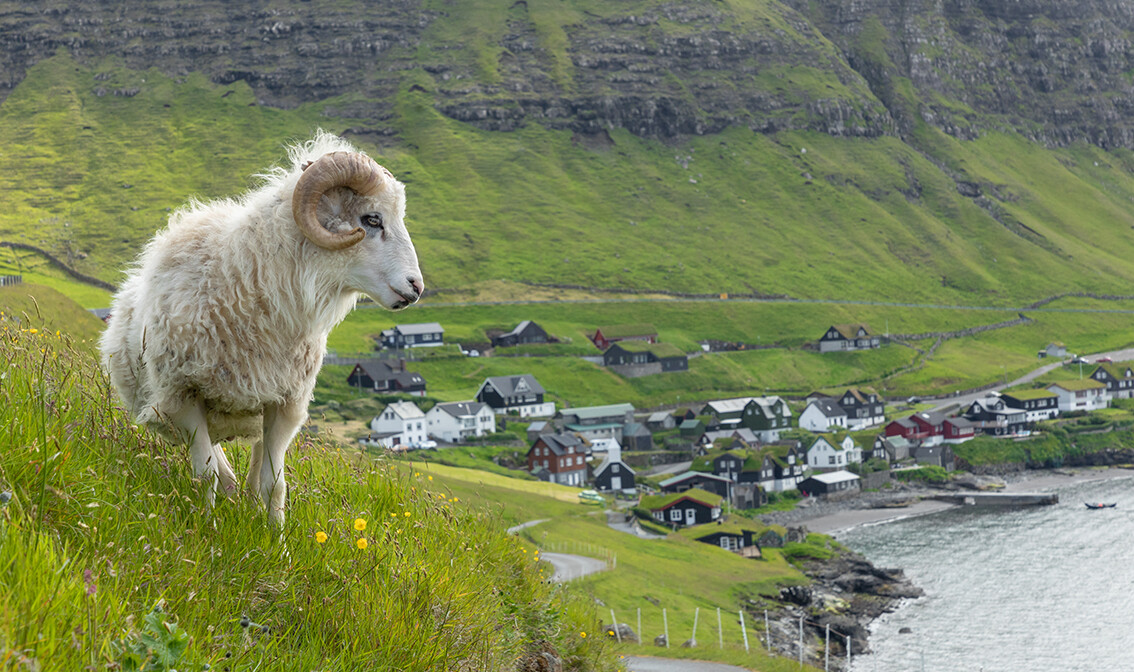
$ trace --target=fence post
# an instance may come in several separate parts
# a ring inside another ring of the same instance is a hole
[[[667,650],[670,645],[668,633],[668,628],[667,609],[663,608],[663,630],[665,637],[666,645]]]
[[[739,611],[741,629],[746,653],[750,652],[749,651],[749,645],[747,633],[744,621],[743,609]]]
[[[766,608],[764,611],[764,620],[766,636],[766,648],[770,653],[772,649],[771,644],[771,637],[768,618],[768,612]]]
[[[693,628],[691,640],[693,648],[697,646],[696,636],[699,614],[699,607],[695,607],[695,615]]]
[[[610,611],[613,627],[617,640],[621,645],[622,641],[617,620],[614,613],[611,607]]]
[[[850,670],[852,656],[851,649],[851,638],[849,635],[846,637],[847,651],[847,670]],[[924,668],[924,657],[923,659],[923,670]]]
[[[802,669],[803,662],[803,632],[804,618],[805,617],[801,616],[799,622],[799,639],[798,643],[799,651],[799,664]]]
[[[721,612],[719,607],[717,608],[718,624],[718,648],[723,648],[723,631],[721,617]]]
[[[829,663],[830,641],[830,627],[829,622],[826,626],[825,649],[825,666],[824,668],[825,672],[829,672]]]

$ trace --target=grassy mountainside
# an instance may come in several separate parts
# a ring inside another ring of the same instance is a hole
[[[703,292],[780,293],[803,297],[925,300],[1008,305],[1073,290],[1124,293],[1134,277],[1129,200],[1134,193],[1133,156],[1082,145],[1050,151],[1007,132],[962,142],[929,127],[920,130],[919,150],[895,137],[842,138],[811,132],[756,133],[739,128],[664,144],[615,129],[602,144],[584,143],[570,133],[529,124],[513,132],[483,131],[439,114],[427,93],[408,83],[396,93],[392,136],[359,140],[408,184],[410,221],[429,286],[460,289],[496,280]],[[112,282],[168,213],[189,197],[234,194],[249,184],[249,175],[281,158],[284,140],[303,137],[321,123],[338,132],[350,128],[350,119],[322,116],[350,96],[283,110],[260,106],[243,82],[220,87],[195,74],[175,81],[156,71],[132,71],[110,60],[88,67],[61,53],[36,65],[0,106],[0,187],[11,206],[0,213],[0,238],[42,246],[90,274]],[[139,87],[133,97],[94,94],[94,83]],[[955,177],[961,170],[982,196],[962,196]],[[0,273],[14,269],[9,254],[4,253]]]
[[[593,607],[542,582],[540,568],[524,544],[506,535],[493,515],[469,508],[455,495],[420,473],[344,453],[318,442],[300,440],[289,455],[289,516],[281,536],[269,529],[259,506],[242,498],[221,501],[211,514],[204,511],[202,484],[192,479],[186,451],[170,447],[135,427],[114,407],[107,379],[71,337],[0,317],[0,355],[6,363],[0,382],[0,561],[0,656],[20,669],[73,670],[84,668],[215,670],[527,670],[541,651],[555,652],[568,670],[612,670],[616,666],[599,637],[580,636],[598,626]],[[236,464],[246,458],[246,451],[229,446]]]

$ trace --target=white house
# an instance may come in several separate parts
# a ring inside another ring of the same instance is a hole
[[[833,427],[846,428],[848,419],[845,411],[834,399],[821,397],[810,400],[806,407],[799,417],[799,424],[800,428],[815,432],[828,432]]]
[[[475,401],[462,401],[436,404],[425,416],[427,432],[429,436],[451,443],[456,443],[470,438],[483,436],[493,432],[495,428],[495,414],[489,405]]]
[[[392,403],[370,422],[372,435],[369,443],[391,449],[402,450],[419,445],[426,440],[425,414],[412,402],[402,401]]]
[[[1107,393],[1106,384],[1089,378],[1078,380],[1062,381],[1050,384],[1045,389],[1056,394],[1058,401],[1058,408],[1061,413],[1065,413],[1073,411],[1091,411],[1109,406],[1110,397]]]
[[[840,441],[829,440],[824,437],[818,437],[807,450],[806,455],[807,465],[818,471],[829,471],[844,470],[848,465],[862,463],[862,451],[848,435]]]

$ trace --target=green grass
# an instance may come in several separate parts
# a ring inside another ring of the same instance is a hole
[[[490,481],[483,473],[471,470],[444,468],[432,464],[416,466],[466,503],[492,511],[510,525],[543,518],[548,521],[521,531],[520,535],[546,551],[566,552],[611,560],[616,567],[574,582],[607,606],[598,610],[609,624],[609,609],[614,609],[616,618],[636,628],[636,610],[641,607],[645,646],[624,645],[618,649],[623,653],[721,661],[770,672],[799,669],[793,660],[767,656],[761,649],[762,623],[745,616],[752,652],[745,655],[736,612],[742,600],[778,593],[780,586],[806,582],[806,578],[790,565],[778,549],[768,549],[764,561],[748,560],[718,548],[673,534],[663,540],[645,540],[607,527],[605,514],[595,508],[511,489],[505,481]],[[663,631],[661,607],[667,610],[672,648],[662,650],[652,646],[652,639]],[[678,647],[692,632],[694,610],[700,606],[698,638],[702,646],[690,651]],[[723,609],[725,649],[717,649],[716,607]],[[689,582],[689,567],[697,567],[697,581]],[[659,600],[657,607],[645,598]]]
[[[464,291],[491,282],[567,282],[583,285],[735,294],[754,291],[818,298],[895,299],[948,303],[1010,305],[1072,290],[1124,292],[1134,278],[1128,199],[1134,188],[1122,154],[1081,147],[1049,150],[1015,136],[990,134],[970,143],[936,135],[918,151],[896,138],[839,138],[804,131],[767,136],[739,128],[679,141],[677,148],[612,129],[613,147],[595,151],[572,141],[571,133],[527,125],[511,134],[482,131],[442,116],[434,106],[437,82],[418,68],[406,72],[390,123],[399,134],[380,151],[380,160],[408,182],[410,221],[429,286]],[[306,136],[320,123],[340,131],[356,122],[321,115],[336,99],[285,110],[261,107],[245,83],[216,86],[197,73],[175,81],[156,71],[131,71],[110,58],[86,66],[61,53],[36,64],[0,106],[0,156],[6,166],[0,185],[12,206],[0,214],[0,238],[37,243],[96,276],[113,282],[173,208],[190,198],[236,194],[250,183],[250,175],[281,159],[283,142]],[[498,37],[507,9],[446,7],[449,19],[431,24],[442,39],[471,33],[464,51],[422,53],[421,60],[471,58],[481,79],[491,83],[500,71]],[[840,99],[865,100],[869,93],[825,68],[771,67],[768,86],[786,86],[805,98],[821,90]],[[561,30],[579,15],[578,9],[534,3],[529,18],[548,42],[551,70],[565,82],[574,81]],[[933,161],[961,169],[966,178],[995,185],[1006,225],[957,192],[955,183]],[[134,98],[93,95],[96,71],[110,76],[104,87],[140,86]],[[738,20],[786,23],[767,7],[754,14],[736,9]],[[675,155],[694,157],[686,168],[674,160]],[[426,91],[408,90],[421,80]]]
[[[268,526],[260,506],[241,497],[220,501],[213,512],[205,511],[202,484],[191,477],[187,453],[132,425],[115,404],[105,376],[71,336],[15,323],[7,316],[0,320],[0,355],[6,363],[0,386],[0,490],[12,494],[0,511],[0,650],[9,662],[15,654],[22,668],[70,670],[127,663],[115,645],[158,603],[164,603],[162,619],[178,623],[192,640],[175,661],[154,669],[310,670],[400,669],[405,670],[510,669],[519,658],[550,645],[572,670],[614,670],[615,661],[600,639],[577,636],[597,626],[595,610],[572,592],[544,585],[527,549],[504,532],[497,517],[466,505],[419,473],[305,440],[291,448],[288,465],[290,492],[287,521],[280,534]],[[246,450],[228,445],[234,464],[244,461]],[[245,631],[242,614],[258,625]],[[361,533],[351,521],[367,521]]]
[[[92,352],[104,326],[99,319],[63,294],[50,287],[26,282],[20,285],[0,287],[0,314],[7,318],[7,324],[11,325],[16,321],[49,332],[64,331],[78,341],[78,347]]]

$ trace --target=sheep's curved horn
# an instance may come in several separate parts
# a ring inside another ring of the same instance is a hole
[[[292,210],[294,219],[303,233],[312,243],[330,250],[340,250],[359,243],[366,235],[361,226],[345,233],[334,233],[323,227],[316,217],[316,209],[323,194],[336,187],[346,187],[363,196],[371,196],[378,193],[385,187],[384,170],[372,159],[364,154],[338,151],[326,154],[306,167],[294,190],[292,198]]]

